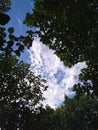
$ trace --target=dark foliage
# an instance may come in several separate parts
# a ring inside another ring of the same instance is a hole
[[[28,13],[25,21],[24,22],[29,26],[39,28],[39,32],[38,29],[35,33],[39,36],[41,41],[55,51],[55,52],[60,58],[63,61],[65,65],[70,66],[78,62],[92,60],[97,60],[98,51],[98,36],[97,38],[98,32],[98,28],[97,24],[98,20],[98,2],[95,0],[81,0],[41,0],[39,1],[35,0],[35,8],[34,8],[32,13],[30,14]]]
[[[27,126],[25,125],[29,125],[27,122],[29,121],[31,114],[35,112],[37,107],[36,106],[38,103],[40,107],[40,101],[44,99],[42,95],[44,90],[46,90],[47,86],[45,86],[45,80],[41,79],[41,77],[40,76],[36,76],[29,70],[29,66],[21,61],[20,62],[14,57],[10,55],[6,55],[6,56],[2,54],[1,56],[0,54],[0,127],[3,129],[9,130],[14,129],[16,130],[18,127],[22,129],[23,129]]]

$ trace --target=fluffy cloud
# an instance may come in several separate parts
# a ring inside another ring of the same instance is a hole
[[[71,68],[65,67],[58,57],[54,54],[52,50],[51,50],[46,46],[42,44],[39,40],[40,39],[35,39],[31,48],[29,52],[30,54],[31,64],[31,68],[37,75],[41,74],[43,78],[45,78],[47,81],[48,86],[49,86],[47,90],[44,94],[44,97],[47,99],[43,102],[45,106],[47,104],[54,108],[61,104],[64,99],[64,95],[72,96],[74,93],[72,91],[72,87],[78,80],[77,76],[80,72],[80,69],[84,67],[85,67],[85,63],[79,63],[75,65]]]

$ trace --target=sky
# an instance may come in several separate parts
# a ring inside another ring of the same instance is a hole
[[[11,8],[7,14],[9,15],[11,19],[10,18],[10,22],[7,23],[9,24],[6,24],[7,29],[9,27],[13,27],[15,28],[15,32],[13,33],[17,36],[24,35],[26,35],[26,31],[29,30],[29,26],[28,28],[24,23],[23,25],[23,20],[25,19],[26,15],[27,12],[31,12],[34,5],[33,4],[32,0],[14,0],[10,1],[12,2]],[[25,53],[22,53],[20,59],[25,61],[26,63],[27,61],[28,60],[29,60],[29,55],[28,51],[25,50]],[[28,56],[28,59],[27,58]]]
[[[86,67],[85,63],[79,63],[70,68],[64,66],[63,62],[61,62],[59,58],[54,54],[53,50],[51,50],[46,46],[42,43],[40,42],[39,38],[35,38],[32,44],[32,46],[29,50],[25,50],[20,59],[23,60],[28,63],[31,63],[31,70],[35,72],[37,75],[41,74],[41,76],[47,80],[47,85],[49,86],[46,92],[43,94],[46,99],[43,103],[45,105],[47,104],[54,108],[58,107],[64,100],[64,96],[65,94],[70,97],[74,96],[74,92],[72,92],[72,86],[76,83],[78,82],[78,74],[80,73],[80,69],[84,67]],[[13,26],[15,29],[15,35],[19,36],[20,35],[25,35],[25,32],[30,28],[25,25],[23,25],[23,20],[25,17],[27,12],[31,12],[33,7],[34,7],[33,2],[30,0],[12,0],[12,9],[7,13],[9,14],[11,18],[10,22],[6,25],[7,28]]]
[[[85,63],[79,63],[75,65],[71,68],[65,67],[63,63],[64,62],[61,62],[59,58],[54,54],[52,50],[50,50],[47,46],[43,45],[37,37],[34,41],[32,46],[30,50],[29,50],[31,65],[31,69],[37,74],[41,74],[43,78],[45,78],[47,81],[47,85],[49,86],[47,90],[44,94],[44,97],[47,99],[44,101],[44,105],[48,104],[47,103],[52,107],[54,108],[59,106],[64,100],[64,98],[65,94],[70,97],[74,96],[74,94],[76,93],[72,92],[72,86],[76,83],[78,82],[78,74],[80,73],[80,69],[84,67],[86,67]]]

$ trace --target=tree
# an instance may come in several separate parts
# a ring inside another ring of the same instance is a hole
[[[4,12],[2,13],[4,13],[8,11],[9,11],[9,10],[11,7],[11,0],[0,0],[0,13]],[[1,18],[1,20],[2,20],[2,19]]]
[[[39,28],[39,30],[35,31],[35,34],[37,34],[42,42],[47,45],[52,49],[53,49],[59,58],[63,61],[65,65],[70,66],[77,63],[78,62],[92,60],[97,60],[98,51],[98,46],[97,44],[98,40],[97,36],[98,32],[97,24],[98,12],[98,4],[96,0],[85,0],[87,1],[81,0],[66,0],[68,1],[62,0],[41,0],[39,1],[35,0],[35,5],[33,10],[31,14],[29,13],[28,13],[25,21],[24,21],[28,26],[33,27]]]
[[[18,61],[15,56],[10,55],[0,54],[0,128],[3,130],[8,130],[20,128],[21,129],[26,129],[30,127],[29,124],[30,124],[29,120],[31,121],[30,116],[31,118],[31,114],[35,112],[37,107],[40,106],[40,101],[44,99],[42,93],[43,95],[43,91],[45,91],[47,87],[45,84],[45,80],[44,80],[39,76],[35,76],[34,73],[29,70],[29,66],[21,61]]]
[[[15,28],[11,27],[7,29],[3,25],[7,24],[10,19],[10,16],[6,15],[6,13],[10,8],[11,4],[11,0],[3,0],[1,1],[0,2],[0,19],[1,17],[0,24],[0,129],[4,130],[8,130],[15,129],[13,130],[21,129],[25,130],[30,129],[28,130],[33,130],[32,126],[33,118],[33,117],[41,104],[39,103],[44,99],[43,95],[43,91],[45,91],[47,87],[45,84],[46,81],[39,76],[35,76],[33,72],[29,70],[29,65],[24,63],[23,61],[19,61],[16,57],[16,56],[20,56],[21,52],[23,52],[25,47],[29,48],[32,44],[32,32],[28,31],[26,36],[20,36],[18,37],[14,35],[14,29]]]
[[[0,126],[3,130],[7,129],[8,130],[14,129],[33,130],[47,129],[52,130],[61,130],[59,129],[75,130],[79,129],[80,130],[97,130],[98,128],[97,122],[98,118],[98,94],[97,90],[98,78],[98,62],[97,58],[98,52],[98,44],[97,46],[98,39],[97,37],[98,33],[98,29],[97,25],[98,21],[98,2],[95,0],[61,0],[35,0],[35,6],[31,14],[28,13],[26,18],[24,22],[29,26],[39,28],[36,30],[26,32],[29,34],[26,36],[22,36],[18,37],[14,36],[14,28],[10,27],[7,31],[4,27],[0,26],[0,86],[0,122]],[[64,103],[61,107],[56,109],[55,111],[48,107],[45,109],[41,107],[36,110],[37,104],[43,99],[42,92],[46,89],[41,89],[46,87],[42,80],[34,75],[23,62],[19,62],[12,54],[17,54],[19,57],[25,46],[29,48],[32,44],[31,43],[35,35],[39,36],[41,41],[55,51],[55,54],[63,61],[65,65],[69,66],[69,67],[81,61],[85,61],[87,65],[87,68],[82,70],[79,78],[81,82],[73,87],[76,92],[76,96],[72,98],[67,97]],[[5,9],[1,8],[2,7],[0,4],[0,14],[5,13],[9,8],[6,2],[9,0],[2,1]],[[7,21],[5,23],[4,20],[2,25],[5,25]]]
[[[65,129],[70,130],[97,130],[98,128],[98,123],[97,125],[98,117],[98,103],[97,98],[93,99],[89,96],[82,95],[78,101],[74,96],[74,98],[70,98],[66,97],[64,102],[63,105],[62,104],[60,108],[59,106],[59,111],[61,111],[62,112],[60,118],[61,116],[62,121],[60,122],[62,122],[63,130]],[[58,108],[57,109],[58,111]]]
[[[7,15],[3,13],[0,13],[0,19],[1,17],[0,24],[3,25],[7,24],[10,19],[11,18]]]
[[[64,63],[66,65],[70,67],[75,64],[79,62],[85,61],[87,65],[87,68],[83,70],[83,72],[79,75],[81,84],[80,83],[76,85],[74,90],[78,93],[91,93],[93,90],[93,96],[97,96],[98,98],[98,86],[97,88],[98,80],[98,75],[97,71],[98,67],[98,57],[97,59],[98,51],[98,36],[97,38],[98,32],[98,28],[97,24],[98,20],[98,2],[95,0],[85,0],[87,1],[81,0],[51,0],[41,0],[39,1],[35,0],[34,7],[34,8],[31,14],[29,13],[28,13],[24,22],[25,23],[29,26],[39,28],[38,30],[32,33],[34,33],[39,37],[41,41],[55,51],[55,53]],[[82,78],[81,80],[81,76],[82,74]]]
[[[92,97],[93,99],[93,97],[97,97],[98,99],[98,65],[97,61],[95,62],[91,61],[93,62],[89,62],[88,60],[87,64],[87,68],[82,69],[80,74],[79,77],[80,83],[74,85],[74,86],[73,90],[76,91],[76,94],[78,98],[82,93],[83,95],[83,93]]]
[[[32,44],[32,36],[30,35],[32,35],[30,31],[28,31],[26,36],[22,36],[22,35],[18,37],[14,35],[14,29],[15,28],[11,27],[7,29],[6,28],[1,26],[0,29],[0,51],[6,53],[6,54],[13,53],[18,56],[20,56],[21,52],[23,52],[26,47],[29,48]]]
[[[11,1],[9,0],[1,0],[3,1],[0,0],[0,25],[4,25],[7,24],[10,19],[10,17],[9,16],[5,14],[10,8],[11,5]]]
[[[40,129],[45,130],[47,129],[48,130],[54,130],[55,126],[54,128],[55,124],[54,126],[54,119],[53,121],[54,117],[53,119],[54,113],[55,112],[54,109],[50,108],[52,107],[46,106],[46,108],[40,107],[38,112],[37,112],[33,118],[35,117],[35,122],[33,123],[34,127],[33,125],[34,130],[42,130]]]
[[[3,26],[9,22],[10,18],[11,17],[7,15],[6,12],[9,11],[10,7],[11,9],[11,1],[9,0],[4,0],[0,1],[0,19],[1,17],[0,24],[0,51],[2,52],[6,52],[6,54],[13,53],[14,53],[18,56],[20,56],[21,52],[23,52],[26,47],[29,48],[32,44],[32,35],[33,35],[31,31],[27,31],[26,33],[28,34],[26,36],[22,36],[22,35],[18,37],[14,35],[14,27],[11,27],[7,29],[4,27]]]

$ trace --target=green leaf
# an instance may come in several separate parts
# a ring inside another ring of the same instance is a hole
[[[9,47],[13,46],[14,42],[12,41],[8,41],[8,47]]]
[[[11,28],[8,28],[8,32],[11,34],[15,33],[14,32],[14,28],[13,27],[9,27]]]
[[[21,44],[18,49],[18,50],[23,52],[24,48],[23,44],[22,46]]]
[[[3,25],[7,24],[10,19],[11,18],[7,15],[2,13],[0,13],[0,24]],[[1,1],[0,3],[1,5]]]
[[[20,56],[20,51],[18,50],[16,50],[15,53],[17,56]]]

